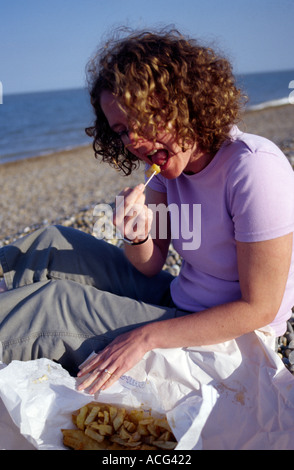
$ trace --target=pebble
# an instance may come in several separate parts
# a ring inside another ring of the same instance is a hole
[[[282,142],[279,146],[280,148],[284,153],[288,159],[293,169],[294,169],[294,138],[290,138],[292,139],[287,139]]]
[[[277,352],[279,356],[282,360],[286,368],[294,375],[294,335],[293,331],[294,327],[294,309],[293,307],[291,316],[287,324],[287,330],[284,335],[278,338],[277,345]]]

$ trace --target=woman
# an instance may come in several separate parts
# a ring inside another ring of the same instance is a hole
[[[274,144],[262,138],[240,132],[236,126],[242,107],[242,95],[235,85],[229,63],[209,49],[172,31],[159,33],[138,33],[107,44],[89,64],[89,76],[91,100],[96,116],[95,125],[86,132],[94,138],[94,149],[103,159],[128,174],[142,161],[148,166],[156,163],[162,171],[150,181],[145,191],[144,185],[124,189],[120,195],[123,202],[114,213],[114,222],[124,235],[124,251],[77,231],[55,226],[32,234],[0,252],[7,290],[0,296],[4,307],[1,334],[5,358],[32,358],[44,355],[57,360],[74,373],[73,365],[83,361],[92,350],[99,352],[80,369],[79,376],[85,377],[80,386],[92,393],[110,386],[153,348],[176,348],[222,343],[258,329],[277,336],[283,333],[294,303],[293,244],[294,216],[294,197],[293,172],[286,158]],[[174,278],[162,271],[171,239],[183,260],[180,275]],[[159,207],[170,208],[163,236],[161,231]]]

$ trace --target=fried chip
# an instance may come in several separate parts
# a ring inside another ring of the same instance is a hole
[[[62,429],[63,437],[63,441],[64,445],[70,448],[77,450],[104,450],[106,446],[102,446],[101,444],[87,436],[82,430],[72,429]]]
[[[94,406],[91,410],[84,422],[85,425],[88,425],[92,423],[95,419],[98,414],[100,407],[98,406]]]
[[[78,415],[77,416],[76,420],[76,424],[79,429],[84,430],[85,426],[85,420],[87,416],[88,409],[87,406],[85,406],[81,408]]]
[[[178,445],[166,418],[156,418],[146,413],[142,410],[127,410],[114,405],[92,402],[76,411],[72,416],[72,421],[78,429],[62,429],[63,437],[63,442],[65,446],[75,450],[114,450],[131,449],[138,450],[163,449],[172,450]]]

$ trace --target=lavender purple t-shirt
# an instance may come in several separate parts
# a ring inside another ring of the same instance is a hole
[[[154,177],[148,185],[154,190],[166,193],[171,220],[172,240],[174,247],[183,259],[182,267],[179,275],[171,283],[171,294],[174,302],[181,309],[194,312],[239,299],[241,295],[238,276],[236,249],[236,241],[253,242],[276,238],[294,231],[294,172],[286,157],[276,145],[264,138],[241,132],[235,125],[231,132],[231,139],[222,146],[208,166],[198,173],[193,175],[181,174],[177,179],[167,180],[160,174]],[[271,325],[278,336],[285,332],[287,319],[291,316],[291,309],[294,305],[294,253],[282,303],[275,319]]]

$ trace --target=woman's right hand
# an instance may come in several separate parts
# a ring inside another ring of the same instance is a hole
[[[116,198],[116,204],[113,218],[113,222],[124,238],[136,242],[146,239],[151,229],[153,214],[151,209],[149,209],[145,203],[144,184],[140,184],[134,188],[125,188]]]

